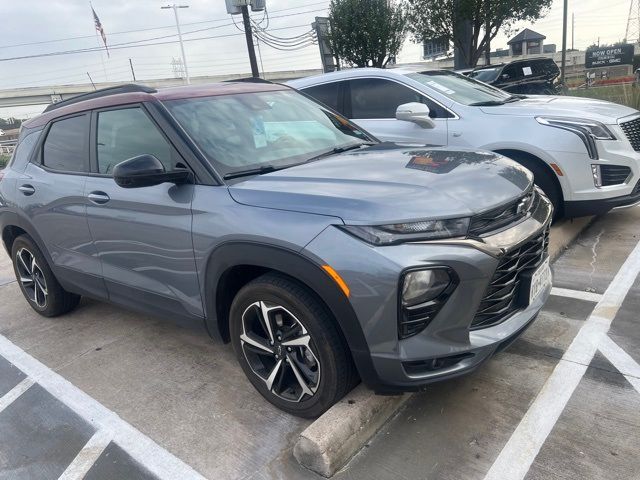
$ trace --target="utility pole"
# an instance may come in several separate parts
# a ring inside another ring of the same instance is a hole
[[[132,62],[131,58],[129,58],[129,62],[133,79],[134,82],[136,82],[136,78],[135,73]]]
[[[562,47],[561,66],[561,78],[560,80],[563,86],[565,83],[566,60],[567,28],[568,4],[568,0],[564,0],[563,19]]]
[[[186,83],[190,85],[190,78],[188,70],[186,58],[180,26],[178,14],[178,9],[189,8],[189,5],[179,5],[173,4],[171,5],[164,6],[160,9],[173,9],[179,40],[181,51],[182,59],[185,71]]]
[[[249,13],[247,4],[240,7],[242,12],[243,21],[246,40],[247,46],[251,67],[252,77],[259,78],[259,73],[254,47],[252,30]]]

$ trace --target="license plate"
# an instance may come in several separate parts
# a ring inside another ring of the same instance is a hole
[[[533,274],[531,279],[531,283],[529,299],[529,303],[531,303],[551,284],[552,276],[551,277],[550,263],[548,257],[536,270]]]

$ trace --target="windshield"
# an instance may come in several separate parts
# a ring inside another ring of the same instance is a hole
[[[371,142],[371,138],[346,119],[326,109],[293,90],[284,90],[184,99],[165,102],[167,108],[208,158],[222,176],[244,171],[266,167],[277,169],[305,162],[335,149],[340,149]]]
[[[441,70],[443,71],[429,71],[418,73],[413,73],[407,74],[407,77],[417,81],[433,89],[443,95],[460,104],[469,105],[491,103],[503,103],[511,98],[511,95],[499,89],[478,81],[450,71]]]
[[[469,77],[485,83],[490,83],[496,80],[502,67],[497,67],[495,68],[487,68],[470,72]]]

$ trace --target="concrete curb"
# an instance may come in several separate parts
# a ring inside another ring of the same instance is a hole
[[[301,465],[325,477],[330,477],[345,465],[375,434],[386,422],[390,420],[411,397],[412,393],[396,396],[378,396],[364,386],[360,385],[303,431],[294,447],[293,454]],[[564,221],[553,227],[549,248],[549,254],[553,262],[562,253],[592,221],[593,216]]]
[[[578,236],[581,232],[589,226],[596,217],[582,217],[579,218],[564,220],[560,223],[553,226],[549,246],[549,255],[553,263],[562,253]]]
[[[410,398],[411,394],[391,396],[378,396],[363,385],[359,385],[343,399],[332,407],[301,433],[293,451],[294,456],[301,465],[325,477],[330,477],[347,463],[367,442],[406,402]]]

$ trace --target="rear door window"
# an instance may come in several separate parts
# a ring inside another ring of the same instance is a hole
[[[340,111],[339,104],[339,90],[340,84],[345,82],[333,82],[314,86],[303,89],[303,92],[309,95],[318,101],[337,111]]]
[[[85,114],[56,121],[51,125],[44,143],[42,154],[42,164],[46,167],[56,171],[77,173],[88,172],[88,164],[89,115]]]

